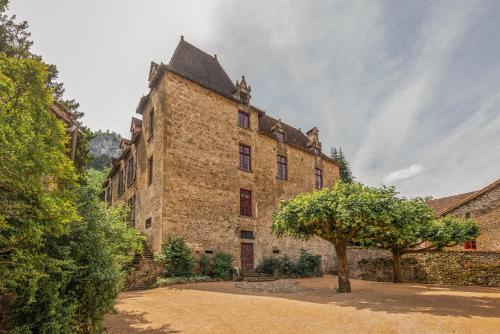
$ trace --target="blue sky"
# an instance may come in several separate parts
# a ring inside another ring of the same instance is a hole
[[[437,197],[478,189],[500,177],[500,1],[199,1],[68,1],[58,0],[36,1],[18,0],[11,3],[11,12],[29,23],[35,44],[33,50],[58,67],[69,97],[77,99],[86,115],[84,121],[93,129],[111,129],[128,136],[130,121],[140,96],[147,93],[147,77],[150,61],[168,62],[181,34],[188,41],[210,53],[215,53],[232,79],[237,80],[244,74],[253,91],[252,103],[290,124],[304,130],[317,126],[325,151],[331,146],[342,147],[351,163],[353,172],[359,181],[371,185],[390,184],[406,195],[431,195]]]

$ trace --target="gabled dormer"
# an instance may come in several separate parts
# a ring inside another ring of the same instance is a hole
[[[131,138],[133,138],[141,131],[142,125],[142,120],[138,119],[139,118],[132,117],[131,125],[130,128]]]
[[[315,127],[314,127],[306,133],[307,136],[309,141],[307,145],[307,146],[313,150],[315,154],[320,154],[321,152],[321,144],[319,141],[319,130]]]
[[[236,81],[236,90],[235,97],[240,100],[241,104],[248,105],[250,104],[251,92],[251,88],[246,82],[245,77],[243,74],[241,81],[241,82]]]
[[[130,140],[123,138],[122,138],[120,142],[120,148],[122,152],[126,151],[130,146]]]
[[[284,127],[282,123],[281,124],[281,119],[280,119],[275,122],[271,129],[272,132],[275,136],[278,141],[282,143],[285,142],[285,137],[286,135]]]

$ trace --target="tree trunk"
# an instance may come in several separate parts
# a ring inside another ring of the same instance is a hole
[[[338,267],[338,276],[339,292],[351,292],[351,288],[350,283],[348,270],[347,253],[347,244],[336,244],[335,247],[337,257]]]
[[[401,270],[402,272],[401,266],[401,262],[402,252],[395,248],[392,249],[393,259],[393,282],[395,283],[399,283],[403,282],[401,277],[402,275]]]

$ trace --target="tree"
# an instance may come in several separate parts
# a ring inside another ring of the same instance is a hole
[[[393,256],[393,279],[394,283],[399,283],[402,281],[401,274],[401,259],[404,254],[413,253],[418,253],[442,250],[445,247],[452,247],[462,243],[467,240],[474,239],[478,234],[478,227],[473,221],[449,217],[435,219],[433,211],[427,205],[424,198],[407,199],[394,197],[391,204],[390,217],[386,226],[371,231],[375,233],[375,237],[367,243],[391,251]]]
[[[393,188],[383,188],[379,189],[366,187],[360,184],[339,182],[331,189],[327,189],[301,194],[290,200],[282,201],[279,211],[274,213],[272,229],[278,236],[287,235],[297,238],[308,239],[317,236],[332,243],[336,251],[338,262],[338,280],[340,292],[351,292],[348,270],[347,253],[347,246],[352,242],[363,238],[367,228],[385,225],[388,218],[388,206],[393,195]]]
[[[343,152],[341,148],[340,147],[338,151],[335,147],[331,148],[331,152],[330,157],[337,163],[339,167],[340,179],[344,182],[350,183],[354,182],[354,178],[355,179],[352,175],[350,168],[349,163],[345,157]]]
[[[64,304],[58,294],[64,287],[67,281],[67,275],[71,270],[71,262],[53,251],[53,242],[69,232],[71,223],[79,219],[76,210],[75,200],[76,176],[74,167],[66,154],[67,138],[62,124],[48,111],[52,100],[51,92],[46,85],[47,67],[36,59],[19,59],[0,53],[0,157],[0,239],[0,289],[15,294],[15,305],[9,309],[11,322],[20,326],[19,331],[27,329],[27,322],[33,318],[21,316],[36,308],[40,319],[40,309],[51,310],[38,328],[42,331],[64,330],[69,327],[61,327],[67,314],[71,312],[71,307]]]

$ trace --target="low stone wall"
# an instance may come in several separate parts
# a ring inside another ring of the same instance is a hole
[[[125,278],[125,290],[131,290],[146,289],[151,287],[155,282],[156,284],[157,279],[165,270],[163,265],[151,259],[142,258],[139,263],[134,266],[130,268]]]
[[[500,286],[500,252],[472,251],[444,251],[433,253],[411,254],[404,255],[402,259],[402,277],[404,282],[433,283],[464,285]],[[382,250],[374,249],[350,248],[348,254],[350,276],[354,278],[376,281],[392,281],[392,256],[390,252]]]

